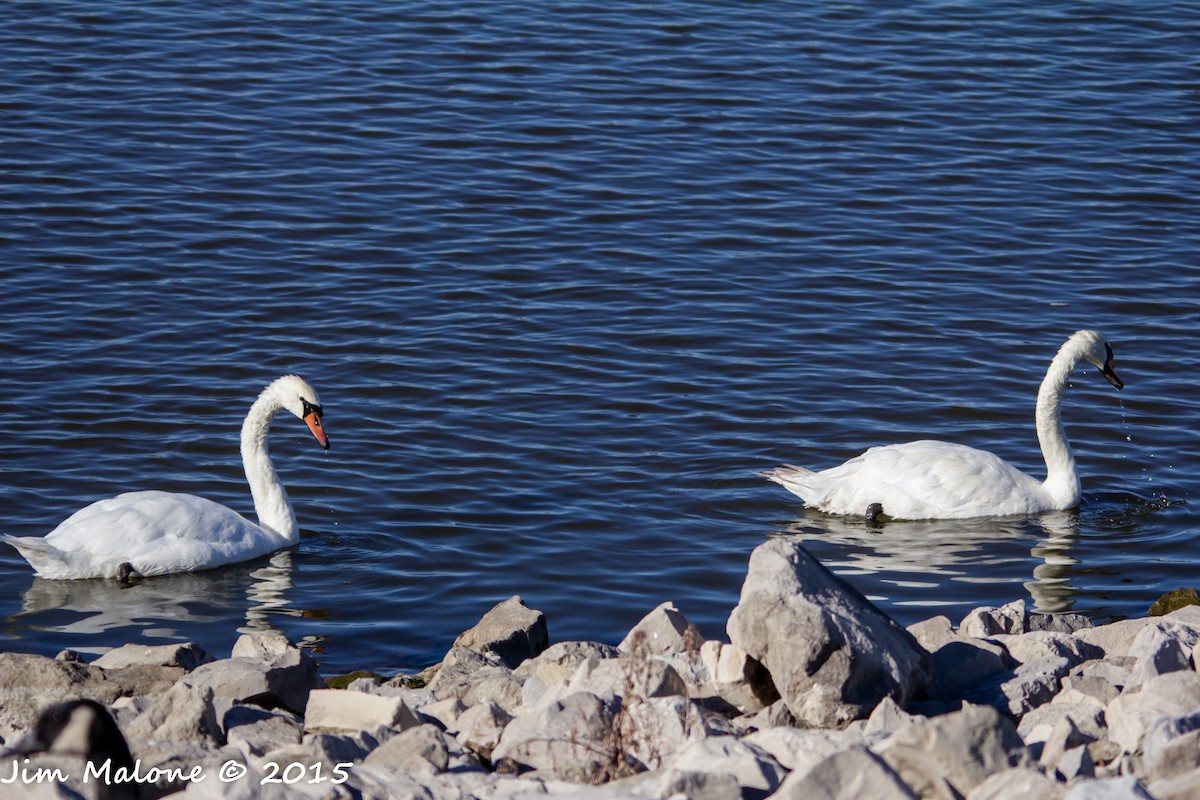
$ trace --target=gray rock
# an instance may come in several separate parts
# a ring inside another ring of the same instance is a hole
[[[1095,765],[1089,747],[1085,745],[1079,745],[1064,752],[1054,765],[1057,773],[1061,776],[1064,781],[1072,782],[1083,778],[1095,778]]]
[[[924,649],[931,653],[948,643],[959,639],[949,619],[942,614],[911,625],[906,628]]]
[[[1151,679],[1134,691],[1127,690],[1108,704],[1106,714],[1110,738],[1130,754],[1136,752],[1141,745],[1143,737],[1152,724],[1161,719],[1178,717],[1200,711],[1200,674],[1193,672],[1171,672]]]
[[[953,796],[952,791],[963,797],[994,772],[1013,767],[1029,767],[1035,764],[1012,722],[991,706],[964,706],[962,710],[940,717],[917,721],[901,729],[879,746],[880,754],[920,796]]]
[[[739,647],[715,641],[705,641],[700,648],[700,659],[708,679],[707,687],[711,689],[712,695],[718,697],[743,713],[756,713],[780,699],[768,672],[764,666]]]
[[[831,755],[803,773],[793,773],[784,780],[778,792],[771,797],[781,800],[860,800],[864,798],[875,800],[915,800],[918,796],[885,761],[864,746],[855,745]]]
[[[1078,640],[1097,647],[1103,651],[1104,657],[1128,655],[1133,642],[1145,627],[1151,626],[1160,627],[1172,624],[1164,621],[1167,617],[1159,618],[1144,618],[1124,620],[1078,631],[1073,635]]]
[[[1115,778],[1098,780],[1083,780],[1075,783],[1068,791],[1064,800],[1154,800],[1136,776],[1130,775]]]
[[[1155,800],[1196,800],[1200,795],[1200,768],[1174,778],[1155,780],[1150,782],[1148,787]]]
[[[1004,645],[1012,659],[1020,664],[1049,657],[1065,657],[1073,666],[1085,661],[1103,658],[1105,653],[1099,647],[1084,642],[1069,634],[1046,631],[1037,631],[1014,636],[998,635],[991,637]]]
[[[330,689],[311,690],[304,716],[305,731],[346,732],[371,731],[382,726],[402,730],[420,725],[421,721],[400,697],[392,697]]]
[[[282,766],[298,762],[309,764],[319,761],[328,767],[345,762],[360,762],[379,746],[379,740],[373,735],[365,731],[360,731],[354,734],[342,734],[321,732],[305,734],[299,744],[291,744],[270,751],[262,757],[261,762],[274,762]]]
[[[1181,625],[1172,625],[1168,627],[1150,626],[1143,628],[1130,646],[1130,654],[1136,661],[1130,673],[1130,684],[1139,685],[1155,677],[1171,672],[1192,669],[1191,651],[1200,641],[1200,631]]]
[[[1077,692],[1081,695],[1094,700],[1101,705],[1106,705],[1120,693],[1122,687],[1115,685],[1109,680],[1097,674],[1082,674],[1078,670],[1074,670],[1061,680],[1060,696],[1055,698],[1056,703],[1062,693]]]
[[[146,741],[187,742],[220,745],[225,744],[225,735],[219,723],[211,687],[196,688],[179,681],[167,692],[157,697],[148,709],[133,719],[124,732],[127,739],[133,742]]]
[[[1200,730],[1194,730],[1171,739],[1153,752],[1146,754],[1145,775],[1152,780],[1163,780],[1172,779],[1200,769]]]
[[[1039,762],[1047,767],[1058,768],[1061,773],[1067,776],[1067,772],[1061,763],[1068,752],[1081,749],[1086,750],[1085,746],[1098,738],[1080,730],[1070,717],[1066,716],[1060,719],[1054,726],[1042,746]],[[1086,761],[1090,773],[1091,769],[1090,756]],[[1078,769],[1068,777],[1074,777],[1078,773]],[[1093,777],[1089,773],[1086,777]]]
[[[42,656],[14,653],[0,653],[0,738],[6,741],[11,740],[13,734],[32,727],[42,709],[71,695],[94,700],[108,706],[124,693],[122,685],[110,679],[104,670],[86,664],[52,659]]]
[[[516,717],[504,729],[499,743],[492,753],[494,764],[507,759],[550,777],[580,783],[591,781],[626,755],[617,751],[612,733],[615,706],[590,693],[578,692],[543,707]]]
[[[511,671],[503,667],[487,669],[474,673],[470,683],[460,697],[463,704],[469,707],[487,702],[497,705],[511,713],[515,712],[523,703],[523,685],[515,679]]]
[[[484,758],[490,759],[493,751],[499,743],[504,729],[514,718],[502,708],[492,703],[485,702],[471,707],[461,714],[457,722],[457,734],[456,738],[460,745]]]
[[[660,782],[660,796],[664,798],[674,798],[682,796],[688,800],[728,800],[741,797],[741,790],[734,776],[728,773],[702,772],[690,772],[672,769],[665,772]]]
[[[1064,719],[1069,719],[1072,725],[1091,740],[1104,738],[1108,732],[1104,717],[1104,708],[1096,703],[1074,704],[1052,702],[1038,707],[1022,717],[1018,727],[1018,732],[1027,746],[1043,744],[1050,739],[1056,728]]]
[[[788,708],[785,702],[781,699],[758,712],[737,717],[734,722],[741,731],[753,731],[768,730],[776,728],[790,728],[799,727],[801,723]]]
[[[239,748],[248,756],[262,756],[273,750],[301,743],[303,733],[303,719],[288,712],[270,711],[254,706],[239,705],[231,708],[224,716],[223,725],[228,743]]]
[[[689,622],[673,603],[665,602],[658,606],[632,628],[617,648],[622,654],[630,654],[637,648],[642,647],[652,654],[660,654],[685,652],[688,648]],[[694,643],[693,648],[698,646],[702,640],[694,631],[691,638]]]
[[[965,800],[1061,800],[1066,792],[1066,786],[1032,768],[1023,767],[1003,770],[990,776],[968,793]]]
[[[590,660],[581,663],[567,685],[567,691],[587,691],[600,697],[617,697],[635,700],[648,698],[678,696],[686,693],[686,686],[674,668],[661,660],[630,657],[616,659]]]
[[[624,701],[614,723],[615,730],[619,731],[624,747],[636,762],[652,770],[657,770],[691,739],[704,737],[707,732],[699,714],[689,701],[679,696],[670,696]]]
[[[1030,612],[1026,619],[1026,632],[1043,631],[1072,634],[1085,629],[1095,627],[1093,621],[1088,617],[1081,614],[1067,613],[1049,614]]]
[[[418,715],[423,721],[432,722],[438,725],[444,730],[453,734],[459,730],[459,720],[464,712],[469,709],[457,696],[446,700],[435,701],[421,706],[418,711]]]
[[[989,607],[981,607],[971,610],[958,626],[958,634],[963,637],[984,638],[999,634],[1021,634],[1026,632],[1027,611],[1023,599],[1005,605],[1001,608]]]
[[[1052,700],[1060,688],[1061,677],[1066,674],[1070,666],[1068,659],[1063,657],[1048,656],[1021,664],[1014,672],[1014,677],[999,687],[1004,700],[998,707],[1017,717],[1024,715],[1030,710]]]
[[[869,716],[863,728],[863,734],[880,733],[891,733],[920,719],[915,715],[909,714],[902,709],[889,697],[885,697]]]
[[[410,728],[391,738],[367,755],[363,762],[367,765],[380,766],[420,776],[433,776],[447,771],[450,759],[450,745],[445,734],[434,725],[425,724]]]
[[[96,659],[92,665],[108,670],[139,666],[157,666],[180,667],[186,671],[190,671],[203,664],[211,662],[214,658],[197,644],[191,643],[154,646],[131,643],[109,651]]]
[[[549,647],[547,626],[544,613],[528,608],[519,596],[513,596],[487,612],[475,626],[461,634],[454,642],[454,646],[468,649],[480,653],[492,653],[510,669],[518,666],[527,659],[535,657]]]
[[[997,644],[981,639],[955,639],[941,646],[931,655],[932,677],[927,693],[930,698],[937,700],[956,700],[962,697],[964,691],[976,687],[994,677],[1009,670],[1011,662],[1003,648]]]
[[[211,688],[221,713],[234,703],[245,702],[266,706],[279,706],[298,714],[304,710],[310,690],[320,685],[316,661],[277,633],[244,634],[234,645],[231,658],[202,664],[182,678],[181,682],[199,689]]]
[[[1155,780],[1175,777],[1200,767],[1200,712],[1195,712],[1187,715],[1156,720],[1148,728],[1142,743],[1144,755],[1146,774]]]
[[[617,648],[607,644],[588,642],[571,641],[553,644],[534,658],[526,661],[514,670],[514,675],[521,680],[536,676],[541,677],[547,685],[557,682],[564,682],[570,678],[580,663],[592,657],[600,659],[619,658],[620,652]]]
[[[1185,626],[1200,631],[1200,606],[1193,604],[1175,610],[1164,616],[1163,619],[1171,623]]]
[[[759,748],[770,755],[792,774],[803,774],[829,756],[865,742],[861,734],[846,730],[807,730],[789,727],[776,727],[753,732],[742,740]]]
[[[469,692],[474,685],[488,679],[502,678],[513,674],[511,669],[501,663],[498,656],[490,653],[485,654],[461,647],[453,647],[446,655],[439,669],[427,687],[438,699],[442,700],[456,697],[461,698]]]
[[[769,794],[776,791],[787,773],[776,760],[760,748],[733,737],[713,737],[692,741],[674,754],[667,763],[669,770],[685,772],[723,773],[732,775],[743,791],[754,790],[760,793]]]
[[[175,770],[177,774],[185,774],[197,768],[201,769],[209,783],[220,783],[214,776],[225,761],[233,760],[245,763],[245,756],[235,748],[214,748],[207,743],[161,739],[153,742],[139,742],[133,751],[136,758],[142,762],[143,771],[153,768],[164,770]],[[142,798],[146,799],[186,787],[180,783],[164,778],[155,783],[153,787],[143,784]]]
[[[738,604],[728,622],[730,641],[766,667],[778,692],[797,719],[816,727],[837,727],[866,716],[884,696],[892,696],[903,708],[925,687],[930,675],[929,657],[912,636],[857,592],[823,567],[797,543],[775,538],[755,548]]]

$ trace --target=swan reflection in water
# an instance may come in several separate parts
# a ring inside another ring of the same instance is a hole
[[[1024,597],[1014,584],[1022,584],[1037,611],[1048,614],[1071,611],[1079,590],[1070,583],[1079,562],[1072,554],[1079,525],[1078,512],[1054,511],[1031,517],[987,518],[965,520],[891,521],[873,525],[860,518],[834,516],[807,509],[798,521],[780,528],[778,533],[799,539],[829,569],[850,582],[873,602],[928,611],[921,618],[936,615],[938,607],[956,606],[964,610],[983,605],[997,605]],[[953,584],[967,584],[956,590]],[[1034,561],[1030,580],[1031,556]]]
[[[238,633],[276,630],[272,615],[302,616],[301,610],[292,608],[286,593],[293,587],[293,554],[287,549],[273,553],[265,563],[249,562],[201,572],[183,573],[147,578],[127,586],[110,579],[54,580],[33,577],[31,587],[23,593],[22,610],[8,620],[11,635],[20,636],[12,630],[15,623],[21,627],[86,637],[103,635],[119,629],[139,628],[138,634],[121,633],[120,641],[154,638],[205,643],[206,636],[195,629],[208,627],[226,637],[231,629],[230,610],[244,608],[244,624],[237,628]],[[72,647],[82,652],[101,652],[112,648],[114,639],[108,634],[93,647]],[[72,619],[62,621],[66,611]]]

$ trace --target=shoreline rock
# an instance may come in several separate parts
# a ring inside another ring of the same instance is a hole
[[[950,800],[1072,800],[1096,797],[1183,800],[1200,796],[1200,605],[1183,606],[1163,615],[1093,626],[1084,616],[1030,613],[1022,601],[972,610],[956,625],[942,615],[903,628],[792,542],[778,538],[756,548],[725,640],[704,640],[679,609],[667,602],[650,611],[619,644],[549,641],[545,616],[514,597],[499,604],[456,640],[441,663],[421,674],[385,680],[368,672],[330,689],[312,658],[278,634],[243,635],[228,659],[214,659],[197,644],[119,647],[87,665],[67,651],[59,659],[0,652],[0,774],[5,797],[124,797],[219,798],[419,798],[427,800],[666,798],[943,798]],[[111,714],[137,762],[133,781],[115,787],[98,784],[78,743],[29,752],[41,711],[71,696],[93,699]],[[47,780],[25,780],[54,767]]]

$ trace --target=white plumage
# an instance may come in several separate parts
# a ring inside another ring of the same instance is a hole
[[[287,410],[304,420],[323,449],[330,445],[322,427],[322,409],[316,391],[300,377],[289,374],[271,383],[253,404],[243,424],[241,438],[242,458],[259,522],[254,523],[233,510],[212,501],[189,494],[148,491],[128,493],[94,503],[76,512],[43,538],[4,536],[0,538],[14,546],[42,578],[67,579],[119,576],[124,565],[144,576],[201,570],[252,559],[298,542],[299,531],[294,512],[268,454],[267,433],[271,420],[281,410]]]
[[[1112,350],[1099,332],[1086,330],[1073,333],[1054,358],[1039,389],[1036,410],[1036,430],[1048,471],[1046,481],[1036,480],[991,453],[956,444],[928,440],[876,447],[838,466],[818,472],[792,466],[779,467],[763,475],[804,499],[808,506],[833,514],[867,514],[870,507],[880,503],[883,514],[898,519],[944,519],[1023,514],[1072,508],[1080,501],[1080,484],[1074,459],[1061,422],[1061,395],[1074,368],[1083,360],[1096,366],[1111,384],[1119,389],[1124,385],[1112,367]]]

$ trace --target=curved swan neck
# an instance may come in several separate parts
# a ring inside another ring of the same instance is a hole
[[[1078,504],[1082,492],[1072,451],[1061,418],[1061,397],[1071,374],[1084,354],[1074,337],[1063,345],[1051,363],[1039,389],[1036,407],[1036,432],[1047,468],[1047,476],[1043,485],[1055,501],[1058,508],[1069,508]]]
[[[246,477],[249,485],[259,523],[262,528],[279,536],[283,545],[298,542],[299,531],[295,513],[270,458],[267,439],[270,424],[275,415],[284,407],[273,383],[265,389],[250,408],[241,430],[241,450]]]

